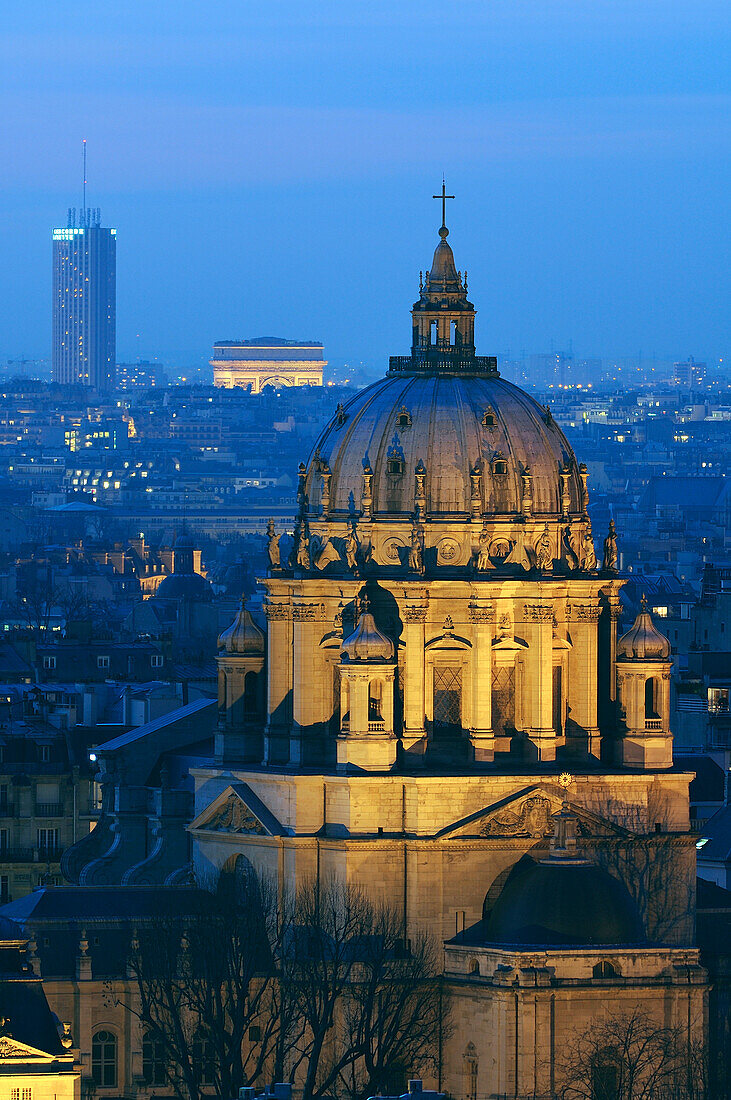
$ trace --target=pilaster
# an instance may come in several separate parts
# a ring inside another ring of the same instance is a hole
[[[472,627],[473,652],[472,657],[472,725],[469,735],[473,761],[478,762],[489,762],[494,759],[495,747],[492,725],[492,634],[495,615],[494,609],[488,600],[474,596],[467,609]]]
[[[268,622],[267,697],[267,721],[264,740],[264,764],[286,763],[288,756],[288,741],[292,720],[293,698],[293,630],[292,607],[288,598],[270,598],[263,608]]]
[[[525,720],[525,734],[532,748],[533,759],[540,761],[553,761],[556,756],[556,735],[553,725],[553,603],[534,601],[523,605],[523,627],[528,647],[526,655],[526,673],[523,691],[523,713]]]
[[[578,750],[583,750],[598,759],[600,755],[600,737],[598,725],[598,627],[601,609],[597,602],[583,602],[571,601],[567,607],[567,622],[572,644],[568,654],[568,699],[570,710],[570,722],[567,726],[567,743],[573,742]]]
[[[417,599],[407,602],[403,612],[405,653],[404,682],[404,726],[402,741],[404,751],[412,755],[424,756],[426,749],[425,708],[425,628],[428,606],[428,597],[425,593]]]

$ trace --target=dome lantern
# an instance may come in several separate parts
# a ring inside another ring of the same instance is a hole
[[[412,310],[412,346],[410,356],[396,356],[390,358],[390,371],[485,374],[497,376],[497,359],[493,357],[478,357],[475,353],[474,323],[475,319],[475,307],[467,298],[467,277],[456,266],[452,249],[447,240],[449,231],[445,223],[446,211],[446,200],[454,197],[447,194],[443,180],[442,193],[433,197],[442,200],[442,223],[430,270],[424,279],[420,279],[420,295]]]

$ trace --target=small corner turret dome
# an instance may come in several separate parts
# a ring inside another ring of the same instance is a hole
[[[655,626],[647,604],[646,598],[642,596],[641,609],[632,626],[619,640],[617,644],[617,658],[624,660],[653,660],[666,661],[670,658],[671,646],[669,641]]]
[[[394,645],[392,641],[377,629],[373,616],[366,603],[359,617],[355,628],[351,635],[343,641],[341,652],[341,658],[346,661],[375,661],[382,662],[391,661],[394,656]]]
[[[264,634],[254,621],[246,606],[246,598],[242,596],[240,608],[235,619],[230,626],[221,633],[218,639],[217,648],[225,653],[243,656],[264,656],[266,644]]]
[[[486,942],[520,946],[547,945],[561,946],[601,944],[634,944],[644,942],[645,938],[637,907],[622,882],[589,861],[563,861],[559,859],[548,859],[520,871],[507,881],[492,910],[487,923]]]

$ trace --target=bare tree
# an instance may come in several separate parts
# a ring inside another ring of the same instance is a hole
[[[211,1089],[222,1100],[237,1096],[239,1088],[259,1080],[264,1070],[285,1063],[288,1049],[288,1031],[299,1032],[289,1009],[292,1001],[282,998],[278,978],[278,960],[288,917],[277,900],[275,888],[252,875],[242,878],[231,874],[222,875],[216,895],[200,895],[199,912],[182,914],[179,920],[159,920],[137,931],[128,966],[134,981],[134,994],[124,1005],[139,1020],[143,1031],[160,1051],[168,1082],[182,1100],[197,1100]]]
[[[628,1014],[609,1014],[586,1029],[573,1035],[556,1067],[557,1097],[561,1100],[699,1100],[706,1095],[706,1067],[703,1049],[684,1028],[661,1026],[638,1007]]]
[[[295,901],[294,935],[286,963],[287,983],[292,987],[306,1028],[299,1050],[299,1062],[303,1069],[303,1100],[342,1095],[359,1098],[400,1085],[407,1070],[431,1071],[437,1066],[441,1044],[449,1028],[449,1002],[441,983],[436,943],[427,935],[419,932],[410,940],[404,939],[402,918],[385,904],[374,904],[359,889],[334,882],[309,883],[300,890]]]
[[[179,920],[159,920],[137,931],[129,962],[134,994],[124,1002],[165,1062],[167,1082],[181,1100],[198,1100],[212,1088],[219,1100],[230,1100],[241,1086],[272,1079],[298,1081],[305,1100],[344,1096],[356,1099],[399,1085],[407,1071],[431,1072],[437,1065],[442,1042],[448,1029],[449,1008],[442,986],[437,945],[423,933],[405,941],[401,918],[387,907],[372,903],[360,890],[333,883],[307,882],[291,901],[252,873],[248,876],[222,875],[215,894],[200,893],[200,912],[182,914]]]
[[[620,832],[616,837],[603,839],[597,846],[596,858],[600,866],[623,881],[637,906],[650,942],[672,942],[692,935],[692,928],[688,928],[688,915],[693,911],[695,886],[693,838],[669,828],[670,814],[666,798],[652,792],[645,806],[610,801],[603,806],[602,814],[620,827]]]

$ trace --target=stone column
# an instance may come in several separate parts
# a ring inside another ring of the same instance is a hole
[[[402,739],[404,751],[412,755],[424,756],[426,749],[425,710],[425,625],[427,613],[427,602],[423,598],[416,602],[407,604],[404,610],[405,665],[404,672],[404,727]]]
[[[526,734],[533,747],[533,758],[539,762],[556,760],[556,735],[553,726],[553,608],[552,603],[536,602],[523,604],[524,633],[529,647],[526,655],[523,694],[523,712]]]
[[[600,738],[598,724],[598,626],[601,610],[598,603],[570,603],[566,611],[572,646],[568,654],[568,684],[569,722],[578,727],[567,726],[567,737],[576,742],[576,747],[585,747],[589,754],[599,758],[600,752]]]
[[[468,611],[472,629],[472,721],[469,736],[473,760],[477,762],[488,762],[494,759],[494,738],[491,725],[492,721],[492,635],[495,610],[485,598],[475,597],[470,603]]]
[[[318,616],[319,604],[302,601],[292,604],[293,626],[293,693],[292,720],[289,753],[289,763],[298,766],[304,763],[307,751],[307,742],[312,740],[316,732],[314,726],[320,726],[312,674],[316,644],[312,624]]]
[[[288,756],[288,741],[292,722],[293,704],[293,659],[292,655],[293,635],[292,607],[288,600],[271,599],[263,607],[268,621],[267,694],[267,719],[264,742],[264,763],[286,763]]]

